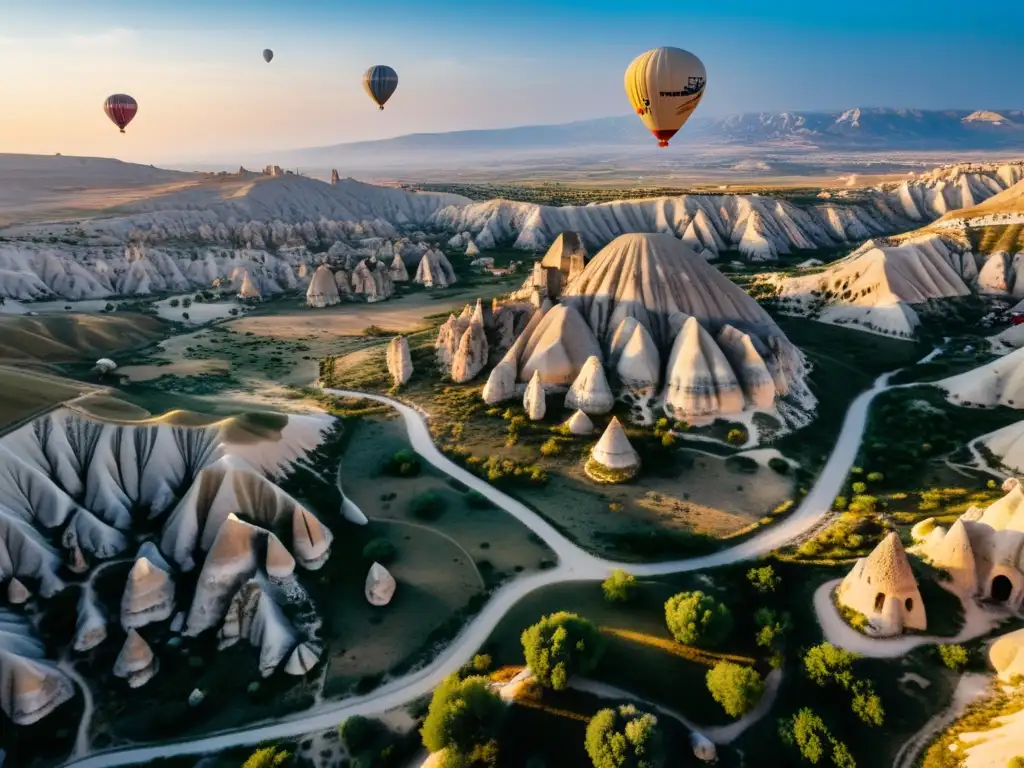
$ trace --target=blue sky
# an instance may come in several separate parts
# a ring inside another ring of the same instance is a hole
[[[856,3],[728,0],[695,3],[509,0],[475,3],[395,0],[355,3],[338,0],[1,0],[0,15],[0,93],[5,103],[23,105],[0,121],[0,151],[112,154],[136,160],[223,156],[227,153],[325,144],[418,132],[556,122],[629,112],[622,87],[622,70],[637,53],[662,44],[690,49],[704,60],[710,80],[699,114],[879,106],[931,108],[1024,108],[1024,2],[1004,0],[978,2],[865,0]],[[373,63],[390,63],[400,74],[400,90],[382,114],[361,93],[360,72]],[[99,107],[107,93],[130,92],[140,101],[140,115],[123,138],[106,122]],[[264,46],[278,54],[269,67],[259,57]]]

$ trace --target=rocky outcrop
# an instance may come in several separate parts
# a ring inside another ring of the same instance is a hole
[[[717,343],[724,353],[740,383],[748,406],[757,409],[767,409],[773,407],[777,391],[775,382],[765,362],[767,352],[760,341],[749,334],[744,333],[729,325],[724,325],[718,334]]]
[[[465,253],[466,257],[471,257],[479,255],[480,250],[476,244],[473,240],[469,240],[466,246]]]
[[[464,383],[474,378],[486,365],[488,358],[488,344],[483,325],[477,322],[471,322],[467,330],[462,334],[456,351],[452,359],[450,375],[454,383]]]
[[[618,419],[613,417],[599,441],[591,451],[591,455],[584,468],[586,475],[598,483],[615,483],[624,482],[636,476],[640,468],[640,458],[630,443]]]
[[[655,389],[659,386],[661,378],[661,365],[658,350],[645,326],[631,318],[625,318],[613,338],[612,347],[615,357],[615,371],[623,386],[633,389]],[[625,327],[629,320],[633,320],[628,331]]]
[[[545,313],[525,344],[521,358],[522,362],[519,374],[520,381],[529,381],[538,370],[545,387],[566,388],[575,381],[587,360],[593,356],[602,358],[602,352],[593,333],[579,313],[570,306],[558,304]]]
[[[269,677],[296,648],[296,635],[277,603],[267,594],[258,580],[254,579],[242,584],[231,600],[219,633],[219,647],[224,648],[232,645],[243,638],[260,651],[259,667],[262,677]]]
[[[51,713],[74,696],[74,688],[70,679],[59,669],[43,659],[45,647],[35,634],[33,627],[25,618],[0,610],[0,708],[15,725],[27,726],[37,722]]]
[[[12,605],[21,605],[27,602],[31,598],[31,593],[21,581],[13,576],[7,586],[7,594],[8,602]]]
[[[565,399],[565,407],[577,409],[589,415],[602,415],[610,412],[614,404],[614,397],[603,368],[600,358],[594,355],[587,359],[576,378],[569,389]]]
[[[321,264],[314,273],[306,293],[306,302],[308,306],[318,308],[335,305],[341,301],[334,275],[326,264]]]
[[[435,356],[440,368],[445,371],[450,370],[451,364],[459,345],[461,339],[462,331],[454,314],[450,314],[448,319],[439,329],[437,338],[435,342]]]
[[[587,414],[581,410],[577,410],[573,414],[565,423],[564,426],[571,434],[578,436],[585,436],[593,433],[594,429],[594,424]]]
[[[390,603],[396,590],[396,581],[387,569],[375,561],[370,568],[367,575],[364,590],[366,599],[372,606],[385,606]]]
[[[396,254],[392,261],[389,269],[390,277],[393,282],[409,282],[409,275],[406,266],[400,255]]]
[[[686,321],[673,346],[669,358],[666,377],[667,382],[664,394],[664,409],[670,417],[683,421],[707,420],[721,414],[740,413],[744,407],[744,396],[736,377],[724,353],[694,317],[690,317]]]
[[[91,650],[101,644],[107,638],[107,622],[106,617],[96,601],[92,588],[82,588],[80,594],[76,610],[76,620],[75,639],[73,647],[74,651],[81,653]]]
[[[307,643],[299,643],[289,656],[284,670],[287,674],[295,676],[302,676],[310,673],[319,661],[320,654],[314,647]]]
[[[382,262],[373,257],[360,261],[352,273],[352,286],[353,294],[360,295],[369,303],[374,303],[382,301],[393,295],[394,290],[390,272],[387,266]]]
[[[524,394],[523,405],[527,418],[533,421],[539,421],[544,418],[546,411],[546,395],[539,371],[536,371],[527,386]]]
[[[386,361],[388,370],[393,382],[394,386],[398,387],[404,385],[412,375],[413,369],[410,352],[407,339],[402,336],[396,336],[389,342],[386,352]]]
[[[150,561],[146,556],[137,559],[129,573],[121,603],[121,624],[126,629],[138,629],[150,623],[163,621],[169,618],[173,612],[175,586],[170,574]]]
[[[352,284],[351,273],[347,270],[343,268],[335,272],[335,282],[339,294],[339,298],[343,299],[351,297],[352,293]]]
[[[884,637],[899,634],[905,629],[926,630],[927,622],[925,609],[914,574],[898,534],[894,531],[889,533],[867,558],[860,558],[836,591],[836,600],[840,605],[862,614],[868,619],[874,634]]]
[[[414,281],[429,288],[434,287],[442,288],[454,284],[458,280],[448,258],[440,250],[428,250],[420,258]]]
[[[135,629],[130,629],[128,633],[124,644],[116,660],[113,671],[115,676],[125,679],[131,688],[138,688],[147,683],[157,672],[159,668],[159,662],[150,647]]]
[[[238,298],[247,301],[255,301],[261,299],[261,292],[251,277],[248,270],[244,270],[242,280],[237,294]]]

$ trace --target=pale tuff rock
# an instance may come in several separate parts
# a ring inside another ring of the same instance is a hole
[[[190,707],[198,707],[205,699],[206,695],[203,690],[196,688],[189,695],[187,702]]]
[[[458,347],[452,359],[451,368],[451,378],[454,383],[464,383],[474,378],[483,368],[486,364],[488,359],[488,344],[483,325],[472,321],[467,330],[461,336]]]
[[[60,670],[43,659],[44,647],[35,637],[30,626],[0,613],[0,704],[0,708],[14,724],[21,726],[32,725],[45,717],[74,696],[74,688],[70,679]]]
[[[365,597],[370,604],[376,606],[385,606],[389,604],[396,590],[396,583],[394,578],[386,568],[374,561],[368,572],[365,584]]]
[[[592,332],[580,314],[570,306],[559,304],[547,311],[531,334],[522,352],[522,364],[519,374],[520,381],[529,381],[535,372],[539,370],[542,382],[549,387],[567,387],[577,378],[585,362],[592,356],[602,357],[602,352]]]
[[[982,436],[976,439],[975,444],[983,447],[992,452],[1002,465],[1015,472],[1024,472],[1024,421],[1019,421],[993,432]],[[1015,478],[1009,478],[1016,482]],[[1004,487],[1004,491],[1010,490]]]
[[[474,306],[471,318],[471,323],[477,323],[486,329],[490,326],[493,326],[493,317],[490,311],[485,311],[482,300],[478,298]]]
[[[470,240],[466,246],[465,253],[466,256],[475,256],[479,255],[480,251],[476,244],[474,240]]]
[[[544,386],[541,381],[539,371],[535,371],[524,393],[523,406],[527,416],[530,420],[539,421],[543,419],[546,412],[546,403]]]
[[[240,639],[247,639],[252,646],[260,649],[259,669],[263,678],[271,675],[296,646],[295,632],[284,616],[281,609],[256,580],[250,580],[241,586],[232,599],[219,634],[221,648],[231,646]]]
[[[612,392],[599,357],[593,354],[586,361],[570,387],[565,399],[565,407],[577,409],[589,415],[602,415],[610,412],[614,404],[614,396]]]
[[[30,599],[31,593],[20,580],[15,577],[10,580],[7,586],[7,594],[8,602],[12,605],[22,605]]]
[[[59,555],[36,530],[0,513],[0,563],[4,564],[4,576],[9,574],[22,580],[39,580],[38,593],[45,598],[51,597],[65,587],[57,575],[62,562]]]
[[[175,634],[179,634],[184,630],[186,616],[184,612],[177,612],[171,622],[170,627],[170,631]]]
[[[389,342],[386,352],[386,361],[388,370],[395,387],[404,385],[409,379],[413,372],[413,368],[407,339],[402,336],[396,336]]]
[[[393,282],[409,282],[409,275],[406,266],[401,256],[396,254],[392,261],[389,269],[390,277]]]
[[[582,272],[587,260],[587,252],[579,233],[572,231],[566,231],[559,234],[551,244],[540,263],[543,268],[557,270],[561,277],[558,293]]]
[[[1013,610],[1020,610],[1024,605],[1024,550],[1021,533],[1024,529],[1024,489],[1017,483],[1004,496],[983,510],[971,506],[947,531],[938,526],[920,543],[921,551],[935,566],[950,572],[954,585],[963,597],[976,595],[988,600],[1004,603]]]
[[[250,276],[248,270],[244,270],[240,287],[237,294],[238,298],[245,300],[258,300],[262,297],[259,289]]]
[[[608,360],[609,364],[613,369],[617,364],[619,359],[625,347],[631,339],[640,323],[634,316],[628,316],[623,318],[616,328],[607,346],[608,350]]]
[[[129,574],[121,602],[121,624],[126,629],[137,629],[153,622],[164,621],[170,617],[173,611],[175,586],[170,574],[153,563],[147,557],[140,557],[135,562]]]
[[[336,169],[332,169],[331,173],[330,182],[331,186],[336,186],[340,181],[340,177]]]
[[[937,386],[947,391],[950,401],[960,404],[988,407],[1000,405],[1016,408],[1024,408],[1024,347],[978,368],[937,382]]]
[[[439,329],[437,338],[435,342],[435,357],[442,370],[450,369],[451,364],[459,345],[462,333],[455,315],[451,313],[449,317]]]
[[[68,553],[65,565],[71,572],[77,575],[85,574],[89,569],[89,564],[81,550],[78,546],[74,546],[68,549]]]
[[[394,292],[393,284],[389,270],[383,263],[372,257],[359,262],[352,274],[353,293],[364,296],[367,303],[375,303],[389,298]]]
[[[341,301],[334,275],[326,264],[321,264],[314,273],[306,293],[306,302],[308,306],[319,308],[335,305]]]
[[[222,525],[201,569],[192,604],[188,613],[184,635],[195,636],[219,623],[224,615],[228,604],[239,586],[254,575],[260,565],[257,555],[259,541],[266,541],[266,554],[265,566],[269,574],[281,580],[289,575],[290,556],[275,535],[240,520],[230,513]]]
[[[457,282],[457,278],[450,262],[442,251],[434,249],[426,251],[420,259],[414,281],[427,287],[446,287]]]
[[[581,410],[577,410],[573,414],[565,423],[565,427],[571,434],[579,436],[592,434],[594,430],[594,424],[587,414]]]
[[[62,546],[71,552],[81,551],[101,560],[113,557],[123,552],[128,544],[124,534],[102,521],[86,509],[81,508],[76,511],[62,536]]]
[[[488,377],[482,392],[482,397],[485,403],[492,405],[515,397],[517,386],[517,371],[516,356],[514,348],[510,348],[506,354],[492,370]]]
[[[690,744],[695,757],[704,762],[713,763],[717,762],[717,754],[715,744],[703,735],[693,730],[690,734]]]
[[[717,415],[742,412],[744,405],[743,392],[729,363],[723,352],[694,317],[687,319],[674,344],[669,357],[666,377],[667,382],[664,394],[664,406],[666,413],[678,420],[706,419]]]
[[[291,653],[284,670],[287,674],[295,676],[301,676],[309,673],[316,665],[319,661],[320,656],[319,652],[307,643],[299,643]]]
[[[116,362],[108,358],[101,358],[95,362],[93,370],[94,371],[102,375],[108,374],[116,370],[117,366]]]
[[[94,594],[91,588],[85,587],[81,589],[76,611],[76,623],[75,640],[73,646],[74,651],[81,653],[89,651],[101,644],[107,638],[107,620],[101,608],[97,605]]]
[[[728,360],[742,387],[748,405],[756,409],[768,409],[773,406],[776,395],[776,384],[764,360],[764,354],[759,350],[760,342],[756,338],[740,331],[730,325],[724,325],[720,331],[716,340]]]
[[[339,299],[343,299],[352,295],[352,279],[351,274],[348,270],[340,269],[334,273],[335,282],[339,295]]]
[[[898,635],[905,629],[925,630],[927,626],[925,607],[920,595],[917,582],[898,534],[891,531],[868,557],[860,559],[838,588],[836,595],[838,603],[867,617],[873,632],[880,636]]]
[[[636,389],[659,387],[661,366],[658,350],[646,328],[641,323],[636,323],[618,353],[616,364],[616,372],[620,381],[624,386]]]
[[[1009,683],[1019,676],[1024,677],[1024,628],[1000,636],[991,647],[989,651],[989,659],[1000,680]]]
[[[113,671],[116,676],[127,680],[128,684],[131,688],[138,688],[148,682],[158,672],[159,664],[150,647],[135,629],[130,629],[121,651],[116,660]]]
[[[728,323],[765,335],[781,333],[768,314],[746,293],[684,244],[670,235],[658,234],[639,234],[619,236],[599,252],[567,290],[564,302],[574,305],[587,320],[599,339],[607,344],[624,317],[633,317],[646,327],[658,348],[663,351],[670,346],[675,332],[670,319],[677,313],[683,313],[716,330],[721,324]]]
[[[585,473],[592,479],[598,482],[620,482],[634,477],[640,468],[640,458],[631,445],[618,419],[613,417],[598,442],[592,450],[590,458],[585,465]]]

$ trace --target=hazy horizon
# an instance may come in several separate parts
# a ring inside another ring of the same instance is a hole
[[[707,64],[710,85],[697,116],[708,117],[740,112],[837,110],[855,106],[974,109],[1024,107],[1024,81],[1018,75],[1024,45],[1016,34],[1024,20],[1020,4],[999,0],[983,9],[943,0],[930,4],[869,1],[854,8],[818,7],[782,0],[768,8],[749,0],[725,8],[715,4],[667,8],[655,3],[563,2],[477,3],[467,8],[452,2],[394,0],[345,10],[326,0],[220,2],[215,9],[198,0],[134,4],[121,0],[92,0],[85,9],[78,2],[9,0],[0,12],[0,64],[11,74],[1,87],[5,103],[20,105],[0,122],[0,152],[110,156],[137,162],[198,161],[423,133],[552,124],[628,114],[621,74],[634,55],[657,45],[677,45],[695,51]],[[400,88],[383,113],[361,91],[361,72],[373,63],[389,63],[399,72]],[[140,101],[139,115],[124,137],[107,121],[100,105],[112,92],[128,92]],[[269,66],[259,56],[265,46],[277,54]]]

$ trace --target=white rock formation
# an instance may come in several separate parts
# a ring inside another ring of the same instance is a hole
[[[261,299],[261,293],[255,282],[252,279],[248,270],[243,270],[242,280],[237,295],[239,299],[251,301]]]
[[[485,403],[492,405],[514,398],[517,390],[517,350],[511,348],[493,369],[489,375],[482,392],[482,397]]]
[[[386,361],[388,370],[395,387],[403,386],[409,379],[413,372],[413,368],[407,339],[400,335],[390,340],[386,352]]]
[[[450,370],[451,364],[459,345],[463,331],[459,327],[457,317],[451,313],[449,317],[439,329],[437,338],[435,342],[436,359],[440,368],[445,371]]]
[[[950,400],[956,404],[986,407],[1001,405],[1013,408],[1024,408],[1024,347],[975,369],[937,382],[938,386],[946,391]]]
[[[409,275],[406,266],[401,256],[396,254],[393,259],[389,268],[390,276],[393,282],[409,282]]]
[[[1024,677],[1024,628],[1007,633],[998,638],[989,649],[989,659],[1000,680],[1009,683],[1017,677]]]
[[[592,434],[594,430],[594,424],[587,414],[581,410],[577,410],[573,414],[565,423],[566,428],[572,435],[582,436]]]
[[[306,293],[306,302],[308,306],[320,308],[337,304],[341,301],[334,275],[326,264],[321,264],[314,273]]]
[[[435,250],[429,250],[422,255],[413,281],[428,288],[435,287],[444,288],[456,282],[456,277],[450,263],[441,251]]]
[[[115,676],[125,679],[131,688],[137,688],[147,683],[157,672],[159,668],[159,661],[147,643],[135,629],[130,629],[128,633],[124,644],[116,660],[113,671]]]
[[[368,303],[374,303],[382,301],[393,295],[394,290],[389,268],[383,263],[372,257],[363,260],[358,263],[352,274],[353,293],[364,297]]]
[[[683,421],[702,421],[721,414],[740,413],[744,407],[744,395],[735,374],[722,350],[694,317],[689,317],[685,322],[673,345],[669,358],[666,376],[667,382],[664,394],[664,410],[673,418]]]
[[[219,644],[221,648],[230,646],[242,639],[247,639],[253,647],[260,649],[259,669],[263,678],[271,675],[296,648],[296,635],[277,603],[269,596],[258,580],[253,579],[242,584],[232,598],[219,633]]]
[[[65,673],[44,659],[45,647],[27,619],[0,609],[0,708],[13,723],[20,726],[32,725],[48,715],[74,696],[74,686]]]
[[[716,339],[717,344],[722,350],[741,386],[745,397],[747,406],[756,409],[770,409],[773,405],[777,394],[786,394],[789,386],[783,375],[777,383],[764,360],[770,354],[756,337],[742,332],[727,324],[722,327]]]
[[[117,364],[112,360],[108,358],[102,358],[97,360],[94,366],[93,370],[102,375],[110,373],[117,369]]]
[[[619,482],[630,479],[636,475],[640,467],[640,458],[630,443],[618,419],[613,417],[598,442],[591,451],[591,455],[584,468],[587,476],[596,481],[604,483]]]
[[[523,405],[525,411],[528,418],[533,421],[539,421],[544,418],[546,411],[546,395],[539,371],[535,371],[533,376],[527,386],[524,394]]]
[[[690,744],[695,757],[704,762],[713,763],[717,762],[717,754],[715,744],[706,737],[695,731],[690,732]]]
[[[466,244],[465,255],[471,257],[479,255],[480,251],[476,244],[472,239]]]
[[[616,374],[623,385],[632,389],[655,389],[661,384],[661,364],[658,350],[650,334],[642,323],[634,321],[630,332],[621,335],[617,332],[613,338],[612,347],[616,355],[615,366]],[[618,330],[623,331],[623,325],[632,318],[625,318]]]
[[[576,380],[588,358],[595,356],[601,359],[603,355],[594,335],[580,314],[571,306],[558,304],[545,313],[530,335],[522,351],[519,381],[528,382],[538,370],[545,387],[566,388]]]
[[[906,553],[897,533],[891,531],[868,557],[859,559],[837,590],[836,598],[839,603],[865,616],[874,634],[884,636],[900,634],[904,629],[926,630],[927,626],[925,607]]]
[[[600,358],[596,355],[592,355],[586,361],[568,391],[565,400],[565,407],[577,409],[586,414],[595,415],[602,415],[610,412],[614,404],[614,397],[603,368]]]
[[[464,383],[474,378],[486,365],[488,358],[488,343],[483,325],[477,322],[471,322],[468,328],[460,337],[458,346],[452,358],[450,375],[454,383]]]
[[[12,577],[7,586],[7,596],[8,602],[12,605],[22,605],[30,599],[31,593],[18,578]]]
[[[317,650],[307,643],[299,643],[291,653],[285,666],[285,673],[296,676],[302,676],[309,673],[316,665],[319,662],[320,654]]]
[[[396,588],[395,579],[385,567],[375,561],[370,568],[367,575],[364,590],[366,599],[372,606],[386,606],[392,601]]]
[[[121,602],[121,624],[126,629],[138,629],[150,623],[163,621],[171,617],[174,609],[174,581],[168,572],[152,562],[146,556],[137,558],[129,574]]]
[[[97,604],[94,593],[90,587],[82,587],[76,610],[76,632],[73,647],[74,651],[82,653],[93,649],[103,642],[107,636],[107,620],[102,610]]]

